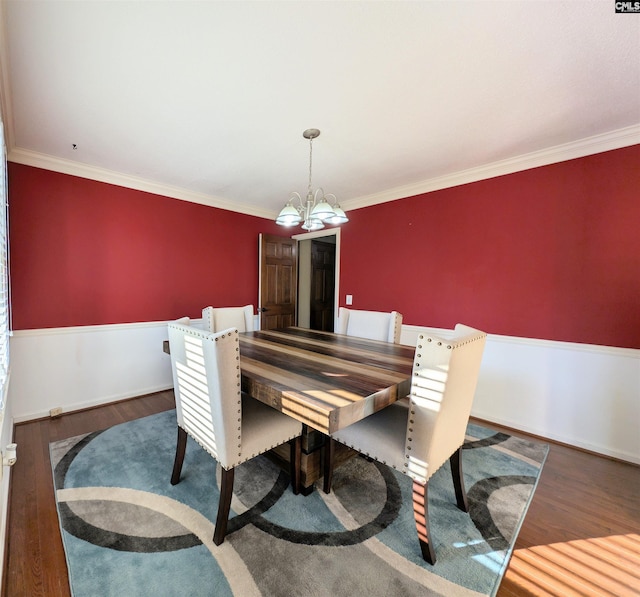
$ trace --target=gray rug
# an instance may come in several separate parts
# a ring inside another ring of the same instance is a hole
[[[456,508],[450,472],[445,466],[434,475],[429,487],[431,525],[438,560],[434,567],[422,561],[413,518],[411,479],[358,456],[336,470],[331,495],[325,495],[321,489],[308,496],[294,496],[288,487],[288,476],[263,456],[237,468],[228,537],[219,548],[211,542],[219,497],[215,461],[190,439],[179,485],[170,485],[175,446],[176,424],[174,410],[111,427],[107,430],[50,444],[57,503],[72,592],[75,597],[116,596],[230,596],[317,597],[463,595],[495,595],[540,474],[549,447],[470,425],[462,459],[471,513],[465,514]]]

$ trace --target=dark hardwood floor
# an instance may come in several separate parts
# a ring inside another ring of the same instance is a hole
[[[640,467],[553,443],[534,498],[519,534],[514,553],[498,593],[498,597],[541,595],[609,595],[617,597],[640,595]],[[174,404],[173,391],[166,391],[62,416],[16,425],[15,440],[18,445],[18,461],[12,470],[4,587],[4,597],[70,597],[67,572],[55,505],[49,455],[49,442],[105,428],[123,422],[172,408]],[[482,422],[486,426],[517,435],[527,435]]]

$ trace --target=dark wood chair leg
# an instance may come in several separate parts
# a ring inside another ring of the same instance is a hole
[[[450,462],[457,505],[463,512],[469,512],[467,497],[464,482],[462,466],[462,446],[450,457]]]
[[[173,470],[171,480],[171,485],[176,485],[180,480],[181,471],[186,451],[187,437],[186,431],[180,427],[178,428],[176,451]]]
[[[333,472],[333,463],[335,451],[335,441],[329,436],[327,436],[324,448],[324,472],[323,489],[326,494],[330,493],[331,489]]]
[[[228,469],[222,469],[220,496],[213,540],[216,546],[222,544],[225,537],[233,491],[234,475],[234,468]]]
[[[294,494],[297,495],[300,493],[301,477],[301,450],[302,440],[301,436],[299,436],[290,442],[290,472],[292,488]]]
[[[413,481],[413,501],[414,517],[423,559],[430,564],[435,564],[436,560],[436,556],[429,528],[428,503],[428,483],[423,484]]]

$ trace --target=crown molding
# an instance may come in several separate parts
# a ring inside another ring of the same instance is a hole
[[[344,210],[353,210],[487,179],[625,147],[640,143],[640,124],[573,142],[458,172],[395,188],[353,199],[340,201]],[[277,213],[269,209],[237,203],[221,198],[176,187],[161,184],[148,180],[20,148],[9,148],[8,161],[134,189],[159,195],[262,218],[275,219]]]
[[[48,155],[19,148],[12,148],[9,153],[7,159],[12,162],[115,185],[151,193],[158,195],[195,203],[248,215],[270,219],[275,219],[275,213],[271,210],[234,202],[229,200],[202,193],[194,192],[183,188],[160,184],[149,180]]]
[[[470,169],[361,197],[340,202],[344,211],[366,207],[456,186],[539,167],[633,145],[640,144],[640,124],[638,124],[573,142]]]

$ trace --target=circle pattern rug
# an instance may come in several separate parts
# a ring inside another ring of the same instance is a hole
[[[237,468],[227,537],[220,547],[212,541],[219,496],[219,468],[215,460],[189,439],[180,483],[174,486],[169,483],[175,454],[176,420],[172,410],[86,435],[50,444],[57,503],[72,593],[75,597],[104,596],[252,596],[354,596],[495,595],[548,453],[546,444],[526,441],[469,424],[462,459],[470,510],[467,514],[457,509],[450,470],[445,464],[429,482],[429,512],[437,562],[433,567],[422,559],[413,517],[411,480],[381,464],[356,456],[335,470],[332,492],[327,496],[320,488],[307,496],[291,493],[288,474],[266,457],[258,457]]]

